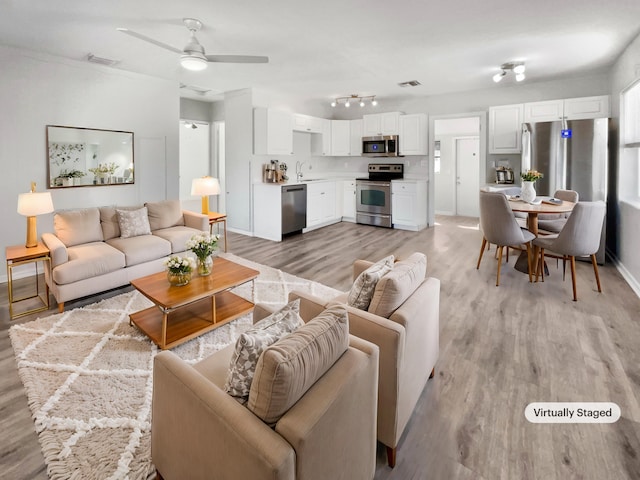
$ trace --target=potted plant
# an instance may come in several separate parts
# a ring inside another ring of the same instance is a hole
[[[191,279],[193,269],[195,267],[192,259],[188,257],[182,257],[174,255],[166,259],[164,263],[167,268],[167,276],[169,283],[173,286],[182,286],[188,284]]]
[[[522,182],[521,197],[523,201],[530,203],[534,201],[536,197],[536,192],[534,186],[535,181],[541,178],[543,178],[543,174],[535,170],[530,170],[521,173]]]
[[[99,163],[97,167],[87,169],[95,175],[94,184],[98,183],[98,178],[100,181],[100,183],[108,183],[104,180],[107,178],[110,178],[117,169],[119,165],[114,162],[109,163]]]
[[[62,186],[74,186],[74,178],[80,178],[86,175],[84,172],[75,169],[70,171],[64,170],[57,177],[62,179]]]

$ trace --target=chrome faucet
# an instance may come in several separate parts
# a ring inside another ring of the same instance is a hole
[[[297,161],[296,164],[296,178],[298,182],[301,181],[301,180],[303,176],[302,167],[304,164],[304,162]]]

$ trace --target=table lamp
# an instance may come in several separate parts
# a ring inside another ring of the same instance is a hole
[[[36,247],[38,243],[36,220],[37,215],[49,213],[54,211],[51,194],[48,192],[41,192],[39,193],[35,191],[36,186],[35,182],[31,182],[31,191],[27,193],[19,194],[17,209],[18,213],[27,217],[27,227],[26,248]]]
[[[209,195],[218,195],[220,192],[220,187],[218,179],[208,176],[204,176],[204,177],[193,179],[191,191],[191,195],[196,196],[202,196],[202,214],[209,214]]]

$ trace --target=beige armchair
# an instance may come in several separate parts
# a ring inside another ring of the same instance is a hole
[[[435,278],[427,277],[419,280],[419,286],[405,301],[386,318],[373,313],[346,306],[349,316],[349,333],[380,346],[380,358],[378,394],[377,439],[386,446],[388,463],[391,467],[395,466],[397,448],[401,437],[428,379],[433,377],[435,364],[439,354],[439,303],[440,281]],[[301,306],[301,316],[305,321],[327,306],[338,304],[346,304],[348,294],[344,294],[326,303],[316,298],[293,291],[289,299],[302,298],[306,300]],[[353,279],[357,278],[360,273],[373,264],[367,261],[357,260],[353,266]]]
[[[189,365],[169,350],[155,356],[154,367],[152,417],[152,460],[161,479],[275,480],[282,479],[372,479],[375,472],[376,442],[376,398],[378,371],[378,348],[370,343],[349,335],[345,329],[345,350],[332,365],[272,427],[228,394],[223,389],[234,344],[193,365]],[[263,397],[268,392],[282,393],[288,389],[264,388],[264,377],[256,374],[250,389],[259,388]],[[292,367],[284,363],[275,370],[286,371]],[[282,339],[291,339],[299,330]],[[265,353],[258,359],[258,370]],[[295,381],[305,375],[297,375]]]

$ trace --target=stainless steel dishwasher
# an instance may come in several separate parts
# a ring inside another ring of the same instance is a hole
[[[282,200],[282,235],[300,231],[306,227],[307,192],[306,185],[301,184],[282,186],[282,190],[281,194]]]

